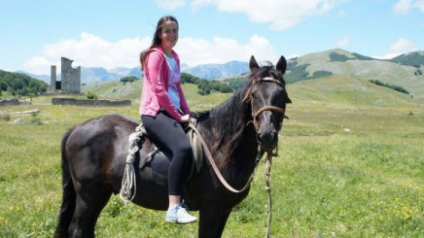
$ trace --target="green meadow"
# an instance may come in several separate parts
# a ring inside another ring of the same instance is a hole
[[[424,237],[424,104],[369,83],[348,78],[341,85],[333,76],[316,82],[299,83],[287,86],[292,102],[287,109],[287,115],[290,119],[285,121],[279,136],[278,157],[273,159],[271,178],[273,204],[272,237]],[[61,199],[60,141],[66,130],[87,119],[110,113],[119,113],[138,119],[138,90],[125,92],[133,102],[131,107],[84,107],[51,105],[51,97],[35,97],[32,105],[0,107],[0,237],[52,237],[57,221]],[[113,196],[101,215],[96,228],[96,237],[197,237],[197,224],[181,226],[164,223],[164,212],[153,211],[130,204],[125,207],[117,196]],[[268,206],[264,178],[265,164],[260,164],[249,196],[235,208],[228,221],[223,237],[262,237],[266,235]],[[192,85],[184,85],[190,105],[195,110],[205,110],[217,105],[231,95],[215,93],[205,97],[196,94],[196,88]],[[95,86],[89,89],[97,93],[110,91],[108,98],[124,89],[116,85],[95,91]],[[38,114],[12,114],[24,110],[40,109]]]

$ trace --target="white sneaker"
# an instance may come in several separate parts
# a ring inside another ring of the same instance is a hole
[[[167,211],[166,217],[166,221],[180,224],[185,224],[193,222],[194,222],[198,219],[196,217],[189,215],[185,207],[181,204],[177,204],[177,205]]]

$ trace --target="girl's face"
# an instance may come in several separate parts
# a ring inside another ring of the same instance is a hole
[[[176,22],[175,21],[167,20],[169,21],[165,21],[163,25],[162,30],[158,33],[161,40],[161,44],[166,53],[170,53],[176,44],[178,40],[178,26]]]

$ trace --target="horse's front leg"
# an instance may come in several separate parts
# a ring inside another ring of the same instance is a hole
[[[221,237],[228,218],[232,210],[233,209],[229,208],[224,209],[222,206],[210,205],[209,204],[200,209],[199,214],[200,217],[199,222],[199,238],[217,238]]]

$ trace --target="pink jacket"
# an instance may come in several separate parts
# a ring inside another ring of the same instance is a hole
[[[165,109],[167,113],[179,122],[183,121],[181,120],[182,115],[176,110],[169,97],[168,92],[168,70],[169,70],[162,47],[159,46],[150,50],[147,54],[144,67],[144,80],[140,102],[139,114],[142,115],[156,116],[161,108]],[[181,87],[181,82],[178,82],[178,91],[182,110],[184,114],[188,114],[190,111]],[[176,61],[179,68],[180,68],[180,62],[177,53],[173,51],[172,54]]]

